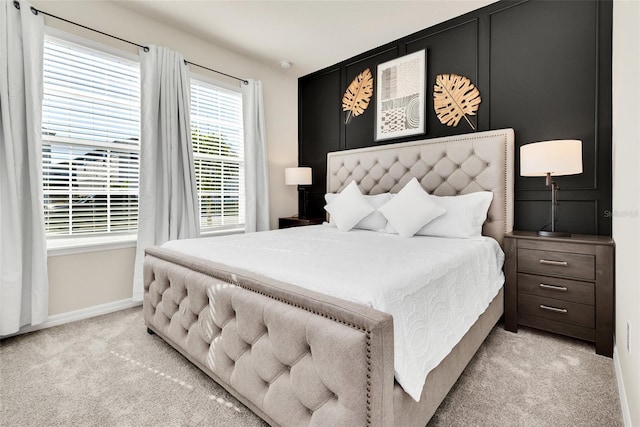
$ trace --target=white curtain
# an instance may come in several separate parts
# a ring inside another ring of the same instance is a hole
[[[141,51],[141,140],[140,165],[139,215],[136,258],[134,271],[133,300],[143,299],[143,272],[144,250],[150,246],[159,245],[169,240],[199,237],[199,214],[190,125],[190,82],[189,71],[181,54],[162,47],[149,46],[149,52]]]
[[[269,204],[268,181],[267,152],[266,143],[263,99],[261,82],[249,79],[247,84],[241,84],[242,89],[245,171],[245,232],[252,232],[269,230]]]
[[[48,288],[47,261],[42,184],[42,164],[41,118],[42,114],[44,29],[43,18],[30,12],[31,5],[24,1],[20,1],[20,9],[15,8],[12,1],[1,1],[0,6],[0,336],[15,333],[23,326],[43,323],[48,317]]]

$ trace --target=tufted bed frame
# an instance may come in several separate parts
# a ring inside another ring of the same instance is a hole
[[[144,269],[144,317],[149,331],[157,334],[264,420],[274,426],[425,426],[503,312],[503,290],[439,366],[429,373],[419,402],[415,402],[394,380],[393,320],[390,315],[363,305],[343,300],[270,279],[254,273],[184,255],[158,247],[146,249]],[[396,192],[415,175],[428,192],[438,195],[453,195],[485,190],[495,192],[482,233],[492,237],[502,244],[504,233],[512,230],[514,134],[512,129],[500,130],[338,152],[328,154],[327,191],[336,192],[355,179],[364,194]]]

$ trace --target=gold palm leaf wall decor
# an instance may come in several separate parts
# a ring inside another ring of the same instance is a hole
[[[463,116],[474,131],[476,129],[467,116],[476,114],[481,102],[480,92],[471,82],[467,77],[462,76],[455,74],[442,74],[437,76],[433,94],[434,100],[434,108],[437,116],[441,123],[450,126],[457,126]]]
[[[357,116],[362,114],[368,106],[373,92],[373,75],[368,67],[353,80],[347,89],[342,99],[342,103],[343,111],[347,111],[349,112],[344,124],[348,124],[352,116]]]

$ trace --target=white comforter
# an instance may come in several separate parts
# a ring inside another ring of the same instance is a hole
[[[328,225],[319,225],[266,232],[218,237],[172,241],[165,243],[163,247],[190,255],[242,268],[275,279],[340,298],[362,303],[392,315],[394,320],[395,379],[414,400],[419,401],[427,374],[440,363],[488,306],[504,283],[502,269],[504,254],[496,241],[490,238],[464,239],[425,237],[404,238],[394,235],[361,230],[342,232]]]

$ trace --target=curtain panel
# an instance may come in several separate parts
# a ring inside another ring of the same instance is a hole
[[[169,240],[199,237],[200,232],[197,191],[190,126],[190,82],[189,71],[181,54],[166,48],[150,45],[148,53],[141,49],[141,131],[138,229],[136,258],[134,272],[133,299],[138,301],[143,299],[143,272],[144,250],[151,246],[160,245]]]
[[[245,147],[244,151],[245,159],[245,232],[265,231],[270,229],[269,222],[269,194],[266,137],[262,86],[262,82],[249,79],[247,84],[242,84],[243,122]]]
[[[11,1],[2,1],[0,7],[0,336],[16,333],[23,326],[40,324],[48,319],[48,285],[46,240],[44,220],[42,181],[42,151],[41,128],[43,85],[44,22],[42,16],[33,14],[29,3],[22,1],[18,10]]]

